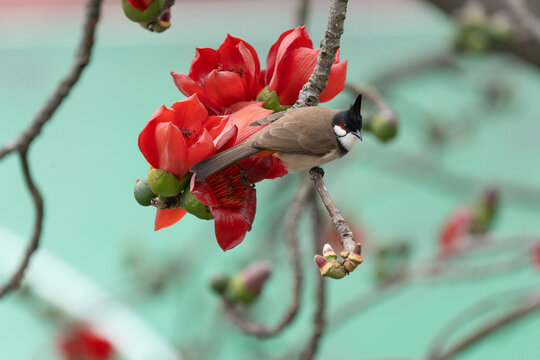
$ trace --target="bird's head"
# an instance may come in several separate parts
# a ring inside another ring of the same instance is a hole
[[[362,136],[361,132],[362,126],[361,105],[362,95],[360,94],[357,98],[354,104],[350,106],[349,110],[342,111],[335,115],[333,122],[333,128],[336,136],[341,146],[348,152],[354,145],[358,139],[362,140]]]

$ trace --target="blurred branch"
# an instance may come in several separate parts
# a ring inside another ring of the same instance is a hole
[[[297,102],[292,106],[295,108],[306,106],[314,106],[318,104],[320,95],[326,86],[330,72],[331,67],[335,58],[336,53],[340,46],[340,39],[344,29],[344,23],[346,15],[348,0],[331,0],[330,11],[329,17],[324,38],[322,39],[316,65],[314,70],[307,83],[301,89]]]
[[[514,54],[535,66],[540,68],[540,43],[539,30],[540,2],[526,4],[524,0],[476,0],[476,2],[481,4],[490,14],[503,11],[510,18],[512,29],[512,39],[508,45],[502,49]],[[437,7],[450,15],[455,15],[459,9],[469,2],[468,0],[423,0]]]
[[[16,138],[12,143],[0,148],[0,159],[10,153],[17,151],[21,157],[21,164],[24,175],[25,181],[34,201],[36,216],[33,234],[22,261],[10,279],[0,290],[0,298],[10,291],[19,286],[31,257],[39,245],[43,220],[43,200],[39,190],[33,180],[28,161],[28,151],[31,144],[40,132],[42,128],[53,115],[63,101],[69,94],[72,88],[78,81],[83,70],[89,62],[94,41],[95,29],[99,19],[101,0],[89,0],[86,6],[83,31],[73,63],[65,76],[55,89],[43,106],[38,111],[30,125],[20,134]]]
[[[433,348],[428,358],[430,360],[444,360],[452,358],[461,353],[482,340],[514,322],[519,320],[535,311],[540,310],[540,293],[536,291],[526,296],[521,305],[514,309],[501,315],[477,328],[472,332],[461,339],[444,351],[438,347]]]
[[[287,234],[288,250],[293,270],[292,301],[284,313],[279,323],[275,326],[271,327],[252,321],[245,319],[244,315],[239,313],[235,305],[224,297],[222,299],[222,308],[228,320],[246,333],[261,338],[267,338],[277,335],[293,321],[298,311],[299,307],[301,291],[303,282],[297,234],[297,227],[300,216],[305,205],[312,190],[308,181],[304,180],[298,189],[295,197],[290,206],[286,217],[285,232]]]
[[[310,0],[297,0],[297,4],[296,21],[297,26],[301,26],[306,25],[308,12],[309,10],[310,4]]]
[[[386,121],[393,122],[397,122],[398,120],[397,114],[395,112],[388,104],[384,98],[375,87],[371,86],[364,86],[348,83],[345,86],[345,90],[351,92],[355,97],[361,94],[364,98],[370,102],[375,105],[380,114]]]
[[[401,60],[398,65],[395,66],[383,71],[371,79],[370,83],[377,88],[381,89],[396,81],[400,80],[403,78],[413,76],[428,70],[442,68],[457,69],[457,65],[455,61],[455,52],[452,50],[445,50],[445,51],[432,54],[427,54],[417,58],[404,62]]]
[[[315,292],[316,306],[313,317],[312,336],[306,344],[300,355],[300,360],[310,360],[314,358],[319,346],[319,342],[326,328],[325,313],[325,280],[322,276],[317,276],[317,283]],[[316,195],[312,193],[310,205],[312,212],[312,220],[313,238],[314,252],[317,253],[321,251],[320,247],[321,237],[324,233],[323,226],[324,221],[316,200]]]

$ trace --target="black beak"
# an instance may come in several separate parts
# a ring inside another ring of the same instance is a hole
[[[362,140],[362,135],[360,130],[355,130],[357,131],[352,132],[352,134],[358,137],[361,142]]]

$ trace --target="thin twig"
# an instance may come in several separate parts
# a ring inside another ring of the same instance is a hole
[[[33,139],[39,134],[43,126],[49,120],[60,105],[67,96],[72,88],[77,82],[83,70],[89,61],[94,40],[95,28],[99,19],[101,0],[89,0],[86,7],[82,36],[73,62],[67,74],[57,86],[43,106],[36,114],[32,122],[12,143],[5,146],[0,149],[0,159],[11,152],[18,150],[22,151],[28,148]]]
[[[310,4],[310,0],[297,0],[297,4],[296,21],[297,26],[301,26],[306,25],[308,12],[309,10]]]
[[[82,36],[73,63],[65,76],[55,89],[43,106],[36,114],[32,122],[12,143],[0,148],[0,159],[10,153],[15,151],[19,152],[21,159],[21,165],[27,187],[32,196],[36,213],[33,234],[22,261],[6,284],[0,290],[0,298],[10,291],[18,287],[29,264],[32,255],[38,249],[43,221],[43,200],[39,190],[35,184],[30,170],[28,158],[28,150],[32,142],[66,97],[79,79],[82,72],[89,61],[94,40],[95,28],[99,19],[101,0],[89,0],[86,7]]]
[[[540,293],[537,291],[528,296],[524,301],[523,305],[492,320],[479,327],[474,331],[460,340],[443,352],[430,354],[429,360],[446,360],[454,357],[490,335],[500,330],[506,326],[514,322],[535,311],[540,310]]]
[[[278,334],[292,322],[296,316],[299,308],[303,280],[297,234],[297,227],[298,221],[311,189],[309,181],[303,181],[297,191],[296,195],[291,204],[286,218],[285,231],[287,235],[288,250],[293,270],[292,299],[289,305],[278,324],[272,327],[267,326],[254,321],[247,320],[243,314],[239,313],[234,304],[229,301],[225,298],[222,299],[222,308],[228,320],[246,333],[261,338],[266,338],[274,336]]]
[[[300,360],[309,360],[313,359],[318,349],[320,340],[326,328],[325,313],[325,307],[326,297],[325,288],[326,280],[321,276],[317,276],[317,283],[315,292],[316,306],[313,317],[313,328],[311,337],[300,354]],[[323,220],[314,193],[312,193],[311,200],[312,220],[314,252],[319,253],[323,249],[320,249],[321,237],[324,232],[322,228]]]
[[[23,171],[25,182],[30,193],[31,194],[35,209],[35,216],[33,233],[29,245],[28,245],[23,258],[21,262],[7,283],[0,288],[0,298],[13,289],[18,288],[24,275],[24,273],[29,264],[31,257],[38,247],[41,234],[43,219],[43,199],[39,190],[33,181],[28,162],[27,153],[24,151],[20,153],[21,166]]]
[[[354,239],[354,235],[352,231],[331,198],[323,180],[324,173],[322,169],[314,166],[310,171],[311,178],[313,181],[317,191],[329,214],[339,236],[345,251],[354,252],[358,244]]]
[[[318,104],[320,95],[327,85],[329,75],[336,53],[340,46],[340,39],[344,29],[344,23],[346,15],[347,5],[348,0],[331,0],[330,12],[325,34],[324,38],[322,39],[316,65],[314,70],[308,81],[303,87],[299,94],[298,101],[292,106],[295,108],[306,106],[314,106]]]

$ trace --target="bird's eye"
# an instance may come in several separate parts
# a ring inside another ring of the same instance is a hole
[[[340,128],[343,130],[345,130],[345,126],[343,124],[339,124]]]

